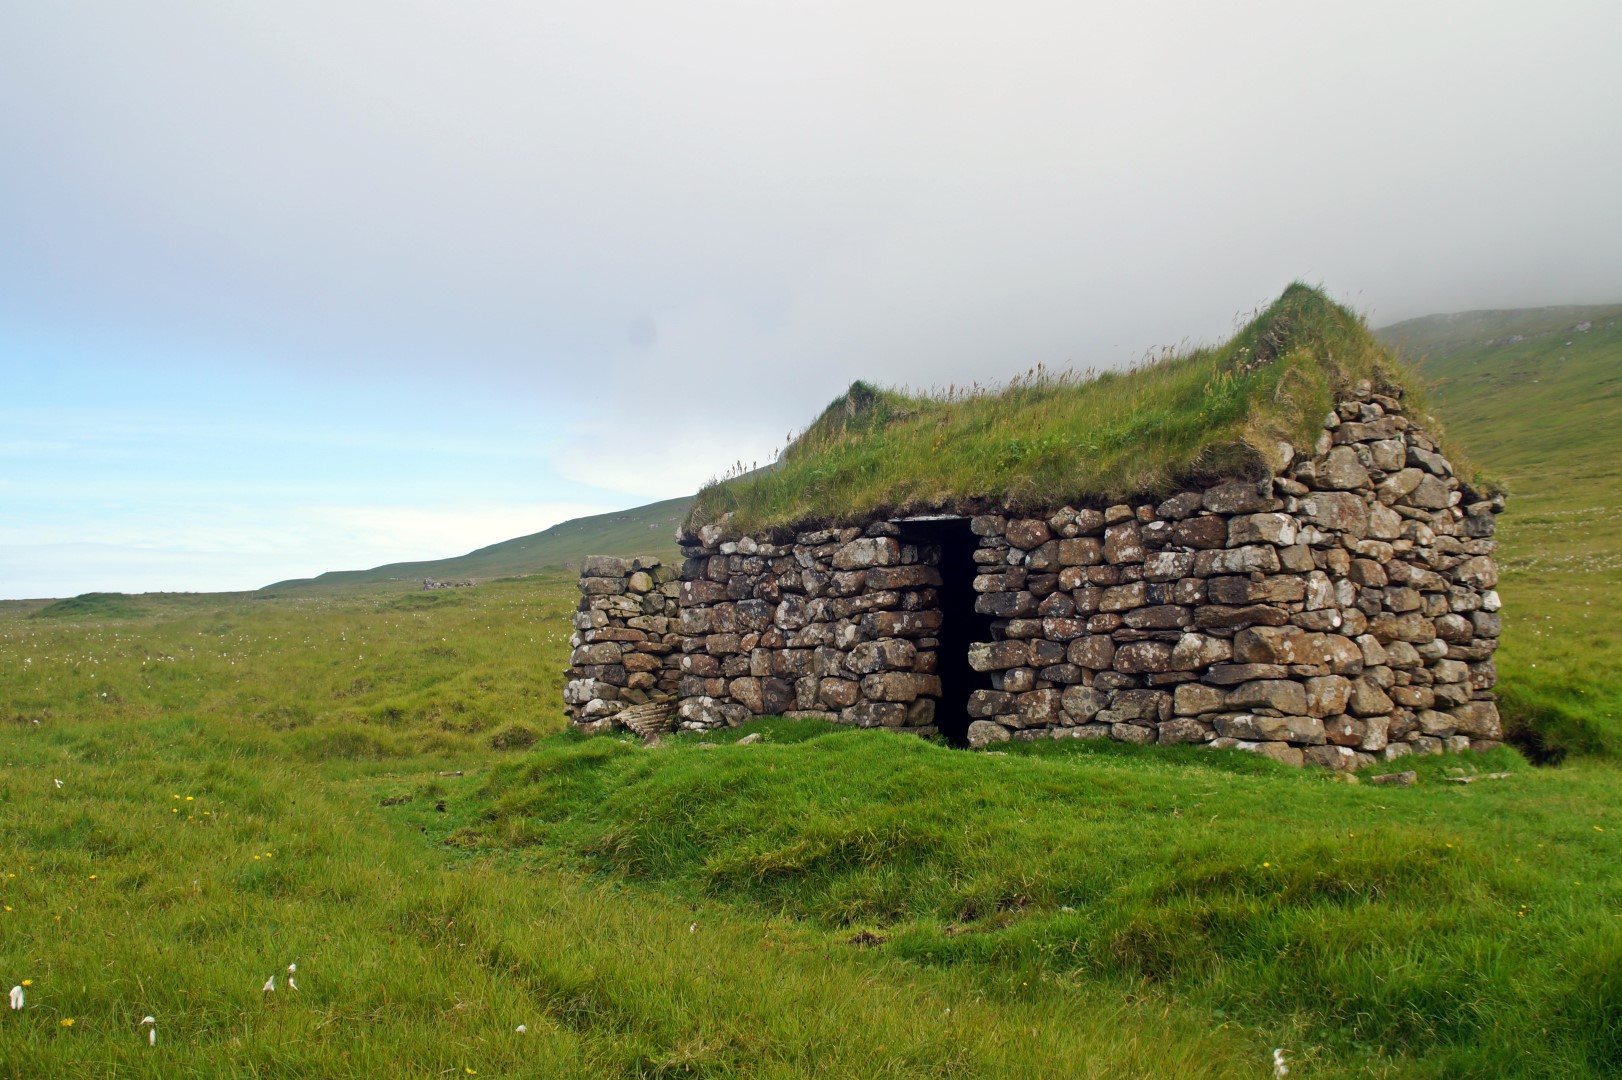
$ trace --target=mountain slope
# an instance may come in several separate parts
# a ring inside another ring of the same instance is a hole
[[[573,563],[590,554],[675,556],[677,549],[673,539],[676,526],[685,518],[691,501],[690,495],[622,511],[568,520],[541,532],[497,543],[461,556],[443,559],[389,564],[365,570],[327,572],[314,578],[280,581],[261,591],[431,578],[437,580],[487,579],[533,573],[541,569]]]

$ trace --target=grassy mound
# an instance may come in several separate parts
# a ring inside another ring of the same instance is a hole
[[[957,972],[979,983],[988,1000],[1029,1000],[1066,986],[1095,1001],[1163,993],[1217,1026],[1290,1034],[1291,1045],[1314,1046],[1314,1075],[1608,1075],[1622,1067],[1620,1015],[1604,990],[1622,976],[1622,939],[1609,908],[1617,887],[1614,772],[1606,768],[1532,772],[1507,749],[1485,758],[1417,760],[1418,784],[1406,789],[1343,782],[1327,773],[1295,771],[1240,753],[1039,743],[1000,757],[963,753],[902,736],[766,722],[763,745],[701,747],[685,735],[654,751],[608,738],[545,740],[526,761],[496,769],[483,791],[491,806],[462,835],[694,903],[721,902],[805,923],[848,945],[928,970]],[[1447,781],[1467,767],[1483,773],[1470,785]],[[1564,973],[1581,968],[1591,976],[1579,984]]]
[[[1296,283],[1226,344],[1090,378],[1035,370],[994,391],[975,386],[919,396],[856,383],[791,444],[773,468],[707,485],[695,498],[688,524],[693,528],[733,513],[732,531],[874,518],[882,515],[988,507],[1037,508],[1168,492],[1189,481],[1255,473],[1275,457],[1280,440],[1310,446],[1337,394],[1364,378],[1379,386],[1403,385],[1406,377],[1388,349],[1375,339],[1358,316],[1312,287]]]
[[[33,613],[32,617],[42,619],[117,619],[138,618],[149,614],[149,610],[127,594],[116,593],[93,592],[57,601]]]

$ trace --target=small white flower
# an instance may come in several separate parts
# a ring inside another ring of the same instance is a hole
[[[1289,1071],[1282,1048],[1275,1048],[1273,1051],[1273,1070],[1275,1078],[1282,1078],[1288,1075]]]
[[[269,977],[262,988],[262,992],[267,993],[274,992],[275,988],[275,975]]]
[[[11,1010],[20,1010],[24,1008],[25,993],[22,986],[16,985],[11,988],[9,995],[9,1002]]]
[[[697,925],[695,921],[694,923],[690,924],[689,930],[690,934],[696,934]]]
[[[295,962],[289,964],[287,968],[289,975],[295,974],[297,970],[297,963]]]
[[[295,991],[299,991],[292,975],[290,973],[286,981],[289,989]]]
[[[55,787],[60,790],[63,786],[63,782],[59,778],[55,778],[54,781]]]
[[[523,1034],[527,1032],[527,1028],[525,1024],[521,1024],[516,1027],[515,1031],[516,1033]]]

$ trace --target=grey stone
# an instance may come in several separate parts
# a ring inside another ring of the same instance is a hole
[[[1011,735],[1010,731],[1000,724],[987,720],[975,720],[969,724],[967,734],[968,743],[971,748],[978,749],[997,743],[1010,741]]]

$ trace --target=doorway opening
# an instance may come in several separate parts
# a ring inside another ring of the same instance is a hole
[[[966,658],[971,643],[992,641],[992,616],[976,613],[973,579],[980,570],[973,557],[979,542],[965,517],[945,517],[896,520],[905,542],[936,547],[941,551],[938,567],[943,583],[938,592],[942,623],[938,633],[937,672],[941,682],[941,695],[936,704],[935,724],[951,746],[968,746],[969,698],[974,689],[991,689],[990,675],[973,671]]]

